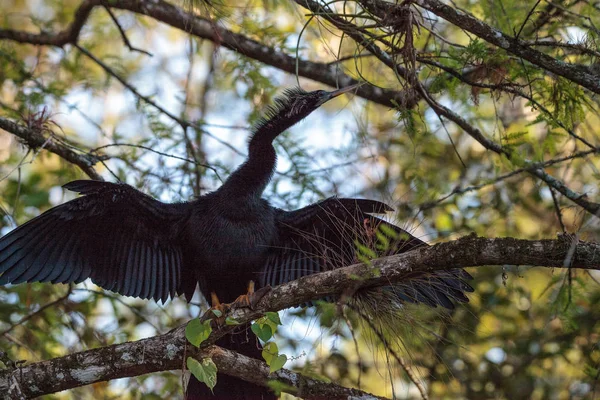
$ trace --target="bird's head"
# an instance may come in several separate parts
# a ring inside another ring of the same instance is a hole
[[[275,100],[278,110],[283,113],[286,118],[295,119],[301,119],[307,116],[326,102],[344,93],[346,93],[361,85],[359,84],[349,86],[333,91],[318,90],[309,92],[304,91],[300,88],[292,88],[284,91],[283,95]]]
[[[272,137],[295,124],[306,117],[326,102],[342,94],[357,88],[361,84],[355,84],[344,88],[333,91],[318,90],[307,92],[298,87],[285,90],[282,95],[276,98],[273,105],[268,108],[265,113],[263,118],[255,125],[255,132],[264,129],[273,129],[272,133]]]

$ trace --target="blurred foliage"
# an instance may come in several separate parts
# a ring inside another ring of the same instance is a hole
[[[488,152],[457,126],[439,118],[424,101],[408,111],[399,104],[396,111],[355,98],[333,101],[276,141],[280,167],[265,195],[276,205],[290,209],[330,195],[359,196],[385,200],[396,207],[395,222],[430,242],[455,238],[471,232],[487,237],[552,238],[564,228],[586,240],[598,240],[599,221],[524,172],[500,179],[530,162],[545,162],[588,149],[584,142],[597,144],[599,136],[598,98],[570,81],[550,74],[412,5],[411,12],[418,25],[404,26],[401,21],[382,21],[352,1],[328,4],[426,85],[430,93],[495,142],[512,151],[511,158]],[[0,116],[32,124],[43,114],[42,126],[74,149],[111,156],[99,170],[106,179],[121,179],[165,201],[183,200],[214,189],[243,159],[250,125],[283,87],[296,85],[296,77],[145,17],[118,10],[113,11],[134,47],[150,52],[152,57],[127,49],[111,16],[98,6],[85,24],[79,43],[140,92],[176,116],[196,124],[187,129],[132,93],[75,47],[53,48],[0,40]],[[432,399],[585,399],[600,393],[600,288],[600,273],[503,267],[473,269],[475,293],[468,304],[447,312],[410,305],[403,311],[404,324],[386,332],[386,351],[368,325],[350,313],[340,318],[338,306],[323,303],[318,315],[311,309],[287,311],[275,338],[278,348],[289,356],[287,365],[311,376],[398,398],[421,398],[417,389],[391,354],[402,358]],[[179,298],[162,304],[121,297],[101,290],[88,281],[71,289],[63,285],[29,284],[0,288],[0,348],[14,360],[36,361],[166,332],[198,315],[202,300],[191,307]],[[290,1],[180,1],[172,3],[289,55],[323,63],[334,62],[344,73],[396,91],[408,88],[407,83],[348,36]],[[534,48],[564,62],[598,67],[600,12],[596,1],[566,1],[534,2],[458,0],[452,3],[494,27],[525,41],[548,40],[581,46],[538,45]],[[59,189],[61,185],[82,176],[81,170],[40,149],[27,149],[11,134],[0,131],[0,233],[74,196]],[[8,0],[0,4],[0,29],[58,31],[68,26],[81,0]],[[166,372],[85,387],[45,397],[49,399],[131,398],[144,399],[182,397],[180,372]],[[552,165],[545,170],[577,192],[598,200],[599,159],[592,154]],[[417,67],[398,53],[413,49]],[[308,91],[322,86],[300,78],[299,83]],[[501,89],[509,87],[527,94],[527,99]],[[546,14],[553,16],[538,28],[533,24]]]

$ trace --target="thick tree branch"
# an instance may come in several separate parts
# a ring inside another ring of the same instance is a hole
[[[268,311],[277,311],[330,295],[340,294],[363,287],[386,286],[406,279],[411,274],[416,272],[441,270],[460,267],[494,265],[528,265],[558,268],[576,268],[600,270],[600,244],[579,241],[573,236],[565,235],[553,240],[522,240],[510,238],[487,239],[471,236],[398,255],[373,260],[371,265],[360,264],[303,277],[297,280],[274,288],[262,298],[254,310],[238,308],[232,310],[229,316],[241,323],[246,323],[259,317]],[[266,367],[260,363],[252,364],[253,368],[241,368],[239,363],[254,362],[223,349],[210,347],[214,342],[236,327],[226,327],[220,330],[215,330],[199,350],[185,344],[184,325],[166,334],[147,339],[86,351],[8,371],[0,372],[0,393],[14,393],[16,397],[21,393],[26,396],[36,396],[116,378],[134,376],[158,371],[180,369],[185,356],[212,357],[220,371],[255,383],[264,384],[266,377]],[[308,381],[287,371],[282,371],[269,378],[287,379],[286,383],[300,389],[299,394],[305,397],[325,395],[325,390],[342,390],[337,387],[317,388],[317,383]]]
[[[52,135],[46,136],[38,130],[20,125],[6,118],[0,117],[0,128],[18,137],[30,148],[34,150],[39,149],[44,149],[57,155],[67,161],[77,166],[87,175],[92,179],[97,180],[104,180],[94,168],[95,164],[103,160],[102,157],[86,153],[79,153],[59,141]]]
[[[345,400],[350,398],[358,400],[364,399],[366,400],[385,399],[360,390],[347,388],[334,383],[330,383],[313,379],[292,371],[283,369],[271,374],[269,372],[269,367],[263,362],[214,345],[202,350],[195,349],[194,358],[210,357],[218,367],[219,371],[229,375],[238,376],[249,382],[259,385],[264,385],[270,380],[276,380],[296,389],[288,392],[304,399],[334,399]]]
[[[6,399],[17,399],[30,398],[87,385],[92,383],[126,377],[137,376],[160,371],[181,369],[184,362],[184,357],[190,356],[199,360],[209,357],[216,363],[219,372],[240,377],[251,383],[266,386],[269,380],[277,380],[297,390],[291,392],[306,399],[317,398],[346,399],[350,396],[357,399],[379,399],[381,398],[359,390],[346,388],[336,384],[315,380],[285,369],[270,374],[268,366],[263,362],[214,345],[201,349],[191,346],[176,330],[166,334],[138,341],[104,347],[32,364],[16,369],[11,372],[0,372],[0,390],[7,395]]]
[[[70,26],[66,29],[57,33],[49,32],[43,32],[38,34],[8,29],[0,29],[0,39],[6,39],[22,43],[26,43],[36,45],[48,45],[62,47],[68,44],[77,42],[79,35],[93,8],[99,4],[100,0],[85,0],[76,11]]]

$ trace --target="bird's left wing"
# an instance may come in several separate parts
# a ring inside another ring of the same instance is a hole
[[[180,223],[187,214],[187,204],[166,204],[158,201],[125,184],[81,180],[72,182],[64,186],[68,190],[79,192],[83,196],[51,209],[15,229],[0,239],[0,285],[27,282],[78,283],[88,278],[101,287],[124,295],[165,301],[168,297],[182,292],[182,250],[178,241]]]
[[[331,198],[292,212],[280,211],[277,216],[278,240],[271,248],[261,277],[261,284],[274,286],[297,279],[302,276],[350,265],[360,261],[362,254],[366,258],[402,253],[427,244],[400,228],[372,215],[392,210],[388,206],[380,202],[369,200]],[[446,270],[433,273],[417,273],[407,276],[406,281],[388,288],[394,292],[396,299],[401,302],[425,303],[433,307],[440,305],[447,308],[453,308],[452,300],[462,302],[468,301],[464,294],[473,290],[465,281],[472,278],[462,269]]]

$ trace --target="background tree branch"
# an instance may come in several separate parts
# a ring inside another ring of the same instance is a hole
[[[598,74],[584,66],[562,62],[534,49],[526,44],[521,42],[518,38],[512,37],[498,30],[493,28],[472,16],[459,11],[437,0],[416,0],[415,3],[427,10],[444,19],[492,44],[528,61],[537,66],[549,72],[556,74],[572,81],[595,93],[600,94],[600,80]]]
[[[128,0],[115,2],[107,0],[85,0],[75,13],[73,21],[67,29],[57,33],[48,33],[44,32],[38,34],[12,30],[0,29],[0,39],[12,40],[21,43],[62,47],[69,44],[77,44],[80,31],[89,15],[95,7],[102,6],[112,9],[128,10],[138,14],[145,15],[200,38],[210,40],[221,46],[289,73],[294,74],[326,84],[333,87],[344,87],[358,82],[346,74],[335,64],[313,62],[295,58],[273,48],[242,35],[221,27],[218,23],[184,11],[180,8],[161,0],[156,1],[144,0]],[[368,100],[390,107],[396,104],[414,104],[415,99],[412,91],[395,91],[366,85],[356,89],[356,94]]]
[[[75,151],[73,147],[68,145],[53,134],[49,128],[45,128],[40,125],[48,122],[41,120],[39,124],[32,120],[32,127],[27,127],[19,124],[4,117],[0,117],[0,128],[16,136],[21,139],[22,143],[32,150],[37,151],[46,150],[57,155],[68,162],[80,168],[86,175],[95,180],[104,180],[93,167],[106,158],[101,156]],[[45,131],[46,135],[41,132]]]

